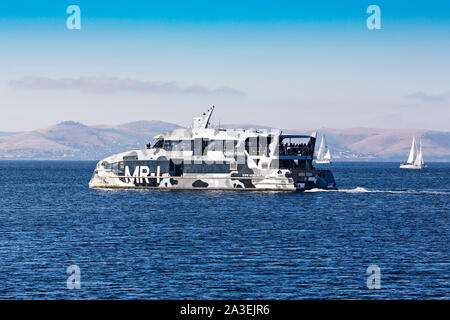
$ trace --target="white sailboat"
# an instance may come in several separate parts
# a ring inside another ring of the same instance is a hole
[[[417,153],[417,147],[415,142],[415,138],[413,136],[413,139],[409,155],[407,160],[406,163],[402,163],[399,168],[406,169],[421,169],[427,167],[424,163],[422,151],[422,143],[420,140],[420,145]]]
[[[326,142],[325,136],[322,136],[321,144],[320,145],[316,160],[316,164],[330,164],[331,162],[331,155],[330,150]]]

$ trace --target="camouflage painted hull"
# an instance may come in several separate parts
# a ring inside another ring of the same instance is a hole
[[[276,179],[257,177],[241,179],[210,177],[173,177],[147,178],[148,182],[136,182],[131,185],[127,183],[124,184],[121,178],[113,178],[107,179],[107,183],[102,179],[96,177],[91,180],[90,185],[91,188],[104,188],[109,189],[113,188],[128,189],[160,189],[183,190],[232,190],[243,191],[247,190],[260,191],[296,191],[297,189],[292,180],[286,178]],[[146,177],[141,179],[145,181]]]
[[[150,173],[145,175],[126,175],[125,172],[115,172],[112,170],[96,170],[93,175],[89,184],[90,188],[103,189],[159,189],[182,190],[224,190],[247,191],[302,191],[315,188],[328,189],[335,189],[335,182],[333,176],[328,170],[305,172],[289,172],[284,170],[272,176],[248,176],[224,174],[188,174],[180,176],[172,176],[168,174],[158,175]],[[134,172],[140,173],[141,169],[135,169]]]

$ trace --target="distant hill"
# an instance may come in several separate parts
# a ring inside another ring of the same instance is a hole
[[[117,125],[103,125],[87,126],[81,123],[70,121],[66,121],[47,128],[27,132],[17,133],[6,132],[0,133],[0,159],[81,160],[96,160],[101,159],[109,155],[133,149],[144,148],[147,142],[153,141],[154,135],[182,127],[172,123],[152,120],[153,121],[140,121]],[[450,132],[445,132],[417,129],[348,128],[344,129],[321,128],[319,129],[307,129],[285,130],[284,133],[294,133],[309,134],[313,131],[317,131],[319,140],[324,133],[332,152],[332,157],[336,160],[355,161],[359,160],[378,161],[401,161],[406,160],[413,135],[423,140],[424,161],[450,161]],[[270,129],[270,127],[253,124],[244,123],[240,124],[225,124],[221,127],[230,128],[241,128]]]
[[[387,129],[365,128],[333,129],[327,128],[317,129],[319,138],[324,134],[331,149],[332,155],[336,160],[364,160],[393,161],[405,161],[408,156],[413,136],[422,140],[425,161],[450,161],[450,132],[442,132],[419,129]]]
[[[22,132],[0,132],[0,137],[5,136],[16,135],[14,134],[19,134]]]
[[[422,139],[424,156],[425,160],[436,161],[450,161],[450,132],[444,132],[419,129],[387,129],[375,128],[355,127],[342,129],[326,128],[302,129],[295,129],[283,130],[284,133],[299,134],[310,134],[315,130],[318,134],[318,144],[323,134],[325,135],[332,154],[333,159],[345,161],[366,161],[370,160],[379,161],[405,161],[409,153],[413,135],[418,139]],[[223,127],[228,128],[240,128],[271,129],[270,127],[253,124],[224,124]]]
[[[145,148],[146,143],[150,141],[156,135],[162,132],[175,129],[181,127],[175,124],[159,121],[140,121],[114,126],[101,125],[95,126],[87,126],[78,122],[66,121],[50,127],[33,131],[0,137],[0,159],[52,159],[56,160],[60,159],[75,160],[93,160],[100,159],[112,154],[132,149]]]

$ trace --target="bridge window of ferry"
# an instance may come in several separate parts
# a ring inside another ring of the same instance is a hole
[[[224,140],[208,140],[205,148],[205,152],[210,151],[219,151],[223,152],[224,150]]]
[[[181,140],[165,140],[163,145],[163,149],[167,151],[182,151],[183,149],[183,141]]]
[[[167,151],[171,151],[172,149],[173,141],[169,140],[165,140],[163,145],[163,149]]]
[[[160,140],[157,140],[153,146],[153,148],[162,148],[164,143],[164,140],[162,139],[158,139]]]
[[[191,145],[191,140],[180,140],[176,141],[173,141],[172,147],[172,151],[190,151],[192,150]]]

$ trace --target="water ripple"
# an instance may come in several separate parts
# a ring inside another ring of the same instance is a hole
[[[449,190],[450,164],[432,164],[424,171],[404,172],[397,164],[381,163],[337,163],[333,169],[340,191],[312,190],[306,193],[224,192],[195,191],[177,192],[143,191],[107,191],[91,190],[87,187],[95,162],[20,162],[0,161],[0,284],[0,299],[301,299],[306,298],[383,299],[450,298],[449,277],[450,261],[449,240]],[[373,263],[381,268],[381,290],[368,290],[366,268]],[[76,264],[81,269],[81,289],[67,290],[67,267]]]

